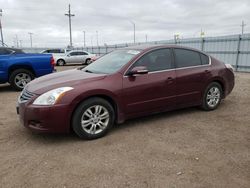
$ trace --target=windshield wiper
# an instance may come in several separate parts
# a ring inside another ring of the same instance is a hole
[[[94,72],[91,71],[86,69],[85,72],[92,73]]]

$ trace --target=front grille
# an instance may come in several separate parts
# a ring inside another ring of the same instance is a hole
[[[25,89],[21,92],[21,93],[19,97],[19,101],[20,103],[24,103],[30,100],[34,95],[34,94],[30,92]]]

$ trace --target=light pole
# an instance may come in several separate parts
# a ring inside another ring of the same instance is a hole
[[[241,35],[245,34],[244,33],[244,28],[246,25],[243,20],[241,25],[240,25],[242,29]]]
[[[85,36],[86,32],[84,31],[83,30],[84,36],[84,49],[86,47],[86,43]]]
[[[2,46],[4,46],[4,41],[3,37],[2,26],[1,22],[2,12],[3,12],[1,8],[0,10],[0,26],[1,40]]]
[[[99,46],[98,35],[98,31],[96,31],[96,36],[97,46]]]
[[[70,39],[70,47],[72,47],[73,46],[72,39],[71,23],[71,17],[76,16],[73,14],[71,14],[71,8],[69,3],[69,6],[68,13],[67,13],[64,15],[69,17],[69,25]]]
[[[91,45],[93,49],[93,36],[91,36]]]
[[[29,32],[28,34],[30,35],[30,41],[31,49],[33,45],[32,44],[32,37],[33,33]]]
[[[130,21],[133,26],[134,36],[134,45],[135,43],[135,30],[136,26],[134,22],[132,21]]]

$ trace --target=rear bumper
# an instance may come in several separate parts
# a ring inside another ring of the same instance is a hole
[[[70,132],[70,116],[68,112],[68,106],[66,105],[56,105],[52,107],[46,106],[41,106],[29,105],[25,103],[19,103],[17,106],[17,112],[19,115],[19,119],[21,124],[27,128],[35,132],[44,133],[66,133]]]
[[[231,93],[235,85],[235,76],[233,72],[229,70],[227,70],[227,74],[226,78],[227,78],[226,80],[227,84],[226,83],[227,87],[226,85],[224,96],[225,94],[224,98],[225,97]]]

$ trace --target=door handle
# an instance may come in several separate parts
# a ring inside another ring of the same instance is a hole
[[[208,70],[203,71],[207,74],[211,72]]]
[[[172,83],[174,81],[173,77],[169,77],[165,80],[169,83]]]

